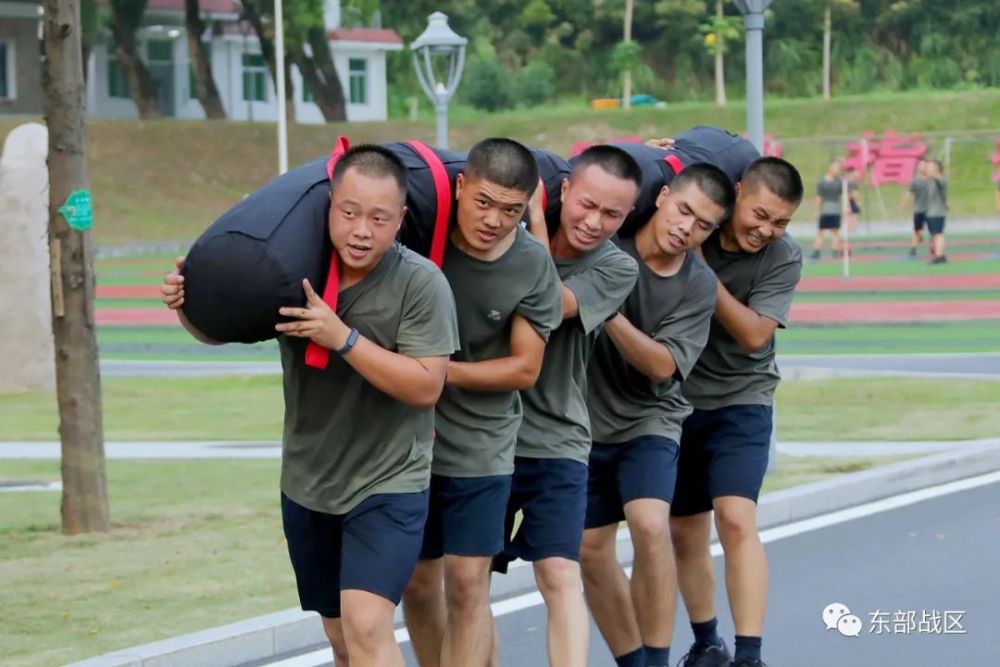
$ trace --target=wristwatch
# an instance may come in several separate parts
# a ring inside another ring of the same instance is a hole
[[[338,354],[344,355],[351,351],[355,345],[359,337],[359,332],[356,328],[352,328],[349,333],[344,346],[337,350]]]

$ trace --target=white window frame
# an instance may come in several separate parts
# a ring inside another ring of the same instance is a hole
[[[0,39],[0,43],[5,44],[6,61],[6,70],[7,88],[6,95],[0,97],[1,101],[13,101],[17,99],[17,85],[16,77],[17,73],[16,62],[16,45],[14,41],[7,39]]]
[[[269,78],[267,61],[260,52],[244,52],[240,54],[241,72],[241,97],[243,103],[258,104],[268,103],[270,96],[268,89]],[[246,95],[246,78],[248,75],[254,77],[261,77],[263,82],[263,99],[258,99],[254,97],[248,99]],[[244,63],[243,56],[252,56],[259,57],[263,60],[260,66],[248,66]]]
[[[365,106],[369,104],[370,92],[368,84],[371,70],[370,63],[370,59],[366,57],[355,56],[348,58],[348,104],[359,106]],[[359,85],[362,101],[358,102],[353,101],[352,96],[354,89],[356,80],[359,80]],[[356,71],[351,69],[352,62],[362,62],[365,68],[361,71]]]

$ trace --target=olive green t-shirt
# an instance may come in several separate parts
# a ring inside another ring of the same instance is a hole
[[[689,374],[707,342],[712,314],[715,306],[717,282],[715,276],[694,253],[688,253],[679,271],[671,276],[659,276],[641,260],[632,237],[621,242],[620,247],[637,261],[639,272],[637,283],[620,310],[633,325],[652,339],[666,347],[676,364],[675,376],[658,384],[626,362],[606,331],[599,336],[588,370],[588,405],[594,442],[609,444],[623,443],[643,435],[659,435],[679,442],[682,422],[691,413],[691,406],[681,393],[681,383]]]
[[[294,502],[316,511],[343,515],[372,494],[420,492],[429,486],[435,411],[414,409],[375,388],[334,351],[325,370],[305,366],[306,339],[282,336],[279,340],[282,364],[285,405],[281,489]],[[359,282],[339,292],[337,313],[347,325],[358,329],[360,335],[386,349],[410,357],[450,356],[459,346],[454,300],[445,277],[431,262],[398,244],[394,244],[372,271]]]
[[[947,216],[947,180],[943,177],[938,179],[930,178],[926,181],[925,188],[927,195],[927,205],[926,214],[928,218],[942,218]]]
[[[513,315],[523,316],[543,340],[548,340],[550,333],[562,322],[562,305],[559,279],[548,251],[523,228],[517,227],[514,244],[502,257],[488,262],[471,257],[449,242],[442,269],[454,292],[459,324],[460,350],[452,356],[453,361],[477,362],[509,356]],[[514,467],[514,448],[523,406],[518,391],[492,392],[464,390],[446,385],[436,409],[436,437],[432,470],[436,474],[458,477],[472,477],[511,474]]]
[[[696,409],[713,409],[733,405],[772,405],[774,391],[781,378],[775,360],[775,342],[774,335],[764,348],[751,353],[745,352],[717,318],[713,315],[708,342],[690,376],[682,385],[683,393]],[[702,246],[706,262],[733,297],[759,314],[776,321],[781,329],[787,326],[794,291],[800,279],[802,263],[801,248],[787,234],[755,253],[724,251],[720,245],[719,232],[715,232]]]
[[[630,256],[608,241],[580,257],[555,262],[561,282],[574,293],[578,304],[578,316],[567,319],[552,333],[546,348],[540,375],[533,389],[522,392],[524,413],[517,440],[516,455],[533,458],[563,458],[587,463],[591,444],[590,425],[586,403],[587,367],[599,329],[610,315],[615,312],[633,288],[637,275],[637,265]]]
[[[913,197],[913,209],[914,213],[926,213],[927,209],[928,192],[927,188],[928,180],[920,176],[916,175],[912,179],[909,189]]]
[[[820,198],[820,215],[842,215],[842,210],[841,200],[842,198],[842,181],[839,179],[830,180],[823,178],[817,183],[817,194]]]

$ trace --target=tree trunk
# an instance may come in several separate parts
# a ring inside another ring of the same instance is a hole
[[[832,14],[830,3],[825,6],[824,17],[823,42],[823,99],[827,100],[831,99],[831,50]]]
[[[275,48],[271,33],[264,27],[261,8],[256,4],[255,0],[244,0],[243,5],[245,18],[251,25],[258,38],[262,54],[267,65],[275,90],[277,89],[277,77]]]
[[[623,31],[624,35],[624,41],[627,43],[632,41],[632,27],[634,7],[634,0],[626,0]],[[632,85],[632,74],[631,70],[625,70],[623,77],[623,98],[622,103],[624,109],[631,109]]]
[[[284,63],[285,79],[285,95],[286,99],[285,108],[285,113],[286,127],[291,126],[295,121],[295,101],[294,86],[291,75],[293,63],[289,57],[286,48],[286,55]]]
[[[105,467],[100,380],[93,305],[95,282],[92,241],[89,228],[73,229],[59,210],[72,192],[89,189],[85,153],[85,101],[78,6],[66,0],[44,0],[43,34],[46,57],[43,81],[47,108],[49,193],[50,215],[48,229],[51,253],[53,325],[57,392],[62,450],[61,468],[63,485],[61,508],[63,533],[68,534],[108,530],[110,526]]]
[[[322,97],[320,107],[327,122],[341,122],[346,121],[346,103],[343,86],[340,81],[331,55],[329,43],[326,36],[326,28],[309,28],[307,36],[313,55],[313,60],[317,73],[317,78],[321,79],[322,96],[314,89],[314,95],[318,103]]]
[[[135,37],[135,27],[128,15],[128,10],[122,0],[111,0],[112,14],[111,28],[116,44],[116,56],[128,81],[129,93],[136,105],[140,119],[153,119],[159,117],[159,112],[155,86],[149,71],[140,55]]]
[[[714,56],[715,78],[716,105],[722,107],[726,106],[727,102],[725,86],[724,59],[723,45],[719,41],[722,36],[716,35],[717,42]],[[724,15],[723,0],[717,0],[716,5],[716,13],[720,26]]]
[[[226,113],[213,77],[205,45],[201,40],[201,36],[204,32],[205,25],[201,18],[199,8],[199,0],[185,0],[185,16],[187,35],[189,59],[193,70],[197,96],[208,119],[226,119]]]

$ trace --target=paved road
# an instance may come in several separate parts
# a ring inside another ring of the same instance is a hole
[[[964,354],[838,355],[779,356],[779,365],[784,369],[816,368],[843,371],[914,374],[944,374],[975,377],[1000,377],[1000,353],[972,353]],[[102,359],[101,364],[102,376],[200,377],[239,374],[264,374],[281,373],[279,361],[157,361]]]
[[[1000,636],[995,633],[1000,586],[995,567],[1000,558],[1000,472],[912,493],[764,532],[772,578],[764,653],[770,667],[937,667],[941,665],[995,665],[1000,651]],[[536,593],[494,603],[502,643],[501,664],[528,667],[545,666],[545,618]],[[845,604],[860,620],[861,634],[849,638],[825,627],[821,613],[831,603]],[[615,664],[593,626],[588,666],[611,667]],[[673,663],[680,657],[692,639],[683,609],[678,614]],[[310,667],[329,664],[323,651],[280,663],[284,667]],[[723,613],[719,627],[730,641],[734,630]],[[718,609],[725,610],[724,591],[720,585],[717,596]],[[717,582],[723,581],[722,558],[716,557]],[[403,644],[408,666],[416,666],[408,644]],[[907,615],[914,612],[912,625]]]
[[[779,356],[778,363],[784,372],[792,369],[815,368],[842,371],[874,372],[894,374],[945,375],[976,377],[1000,377],[1000,353],[970,353],[968,354],[937,354],[861,355],[813,355]]]
[[[1000,476],[994,483],[832,526],[771,541],[767,546],[771,575],[771,591],[764,654],[771,667],[871,667],[999,664],[1000,638],[995,631],[1000,593],[1000,579],[994,575],[1000,558]],[[544,613],[539,606],[499,618],[503,665],[544,665]],[[844,603],[862,620],[863,634],[853,639],[825,629],[821,619],[822,610],[830,603]],[[922,611],[966,611],[960,622],[968,634],[919,634]],[[915,611],[918,625],[910,634],[873,634],[872,613],[889,612],[890,623],[897,612]],[[594,629],[589,665],[612,667],[613,660]],[[692,639],[683,610],[678,615],[676,644],[679,658]],[[716,558],[717,581],[723,581],[722,558]],[[734,633],[728,619],[721,620],[726,638]],[[722,586],[718,587],[718,609],[726,609]]]

